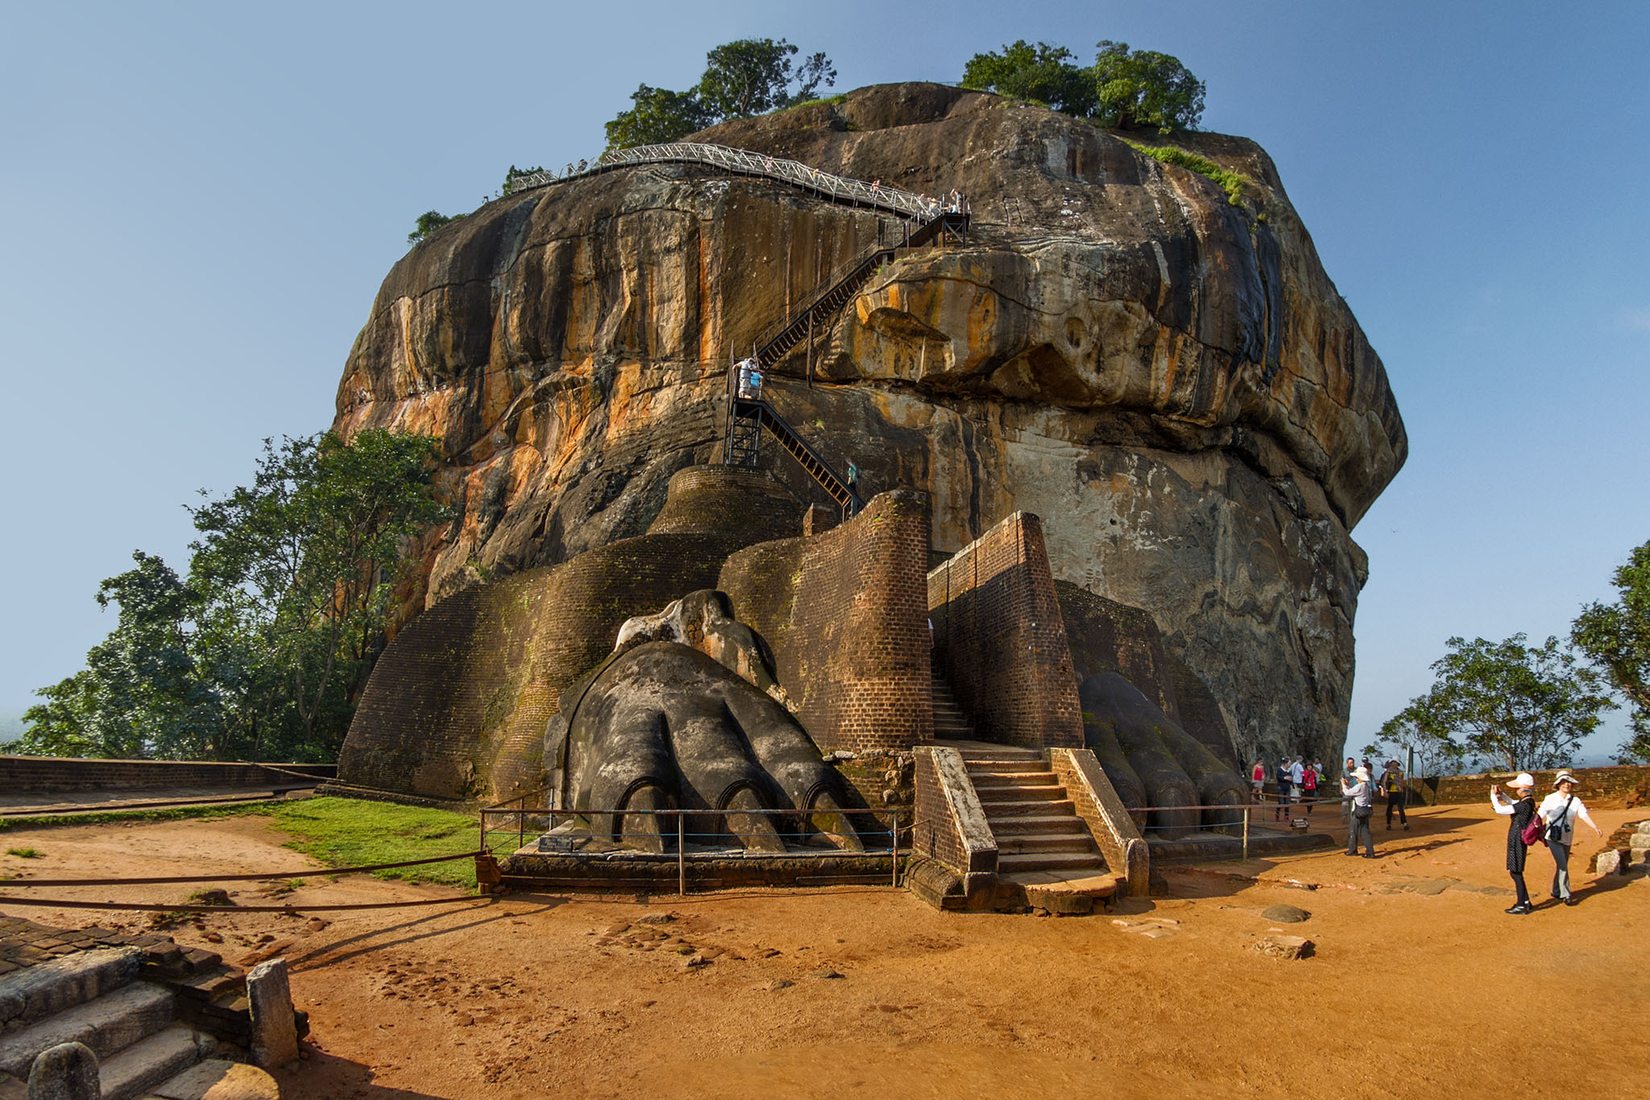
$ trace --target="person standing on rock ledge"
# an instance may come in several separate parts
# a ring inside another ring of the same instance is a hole
[[[1352,826],[1349,831],[1346,855],[1353,856],[1360,854],[1356,851],[1360,838],[1365,848],[1363,858],[1376,858],[1370,822],[1373,810],[1373,800],[1369,770],[1361,765],[1353,773],[1354,783],[1349,783],[1345,775],[1340,780],[1343,797],[1351,799],[1352,811]]]
[[[1523,831],[1537,810],[1531,792],[1534,786],[1534,778],[1528,773],[1520,773],[1507,786],[1516,794],[1516,800],[1507,800],[1501,794],[1498,786],[1492,785],[1489,793],[1492,807],[1498,815],[1511,815],[1507,841],[1506,868],[1516,888],[1516,903],[1504,912],[1514,915],[1526,915],[1533,911],[1523,874],[1526,862],[1528,848],[1523,839]]]
[[[1574,823],[1577,817],[1586,822],[1600,839],[1604,835],[1574,792],[1579,782],[1569,770],[1561,770],[1554,779],[1555,790],[1544,799],[1537,811],[1548,826],[1546,839],[1555,863],[1555,872],[1551,892],[1553,897],[1567,905],[1574,905],[1576,901],[1571,892],[1568,863],[1574,832]]]

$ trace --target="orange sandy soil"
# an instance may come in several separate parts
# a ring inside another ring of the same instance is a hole
[[[1503,865],[1505,821],[1476,806],[1418,810],[1411,833],[1376,831],[1379,860],[1348,859],[1339,852],[1167,870],[1169,894],[1094,918],[940,914],[904,892],[864,887],[629,898],[515,896],[453,907],[295,917],[281,914],[216,915],[171,929],[176,938],[246,964],[278,951],[292,963],[294,996],[313,1026],[302,1062],[280,1074],[287,1098],[294,1098],[1095,1095],[1119,1096],[1486,1096],[1515,1093],[1617,1098],[1650,1096],[1650,1053],[1641,1026],[1650,1016],[1650,879],[1575,876],[1581,904],[1513,918]],[[315,868],[260,818],[221,820],[7,832],[5,846],[35,846],[43,859],[0,859],[0,870],[33,877]],[[296,904],[454,896],[452,891],[349,876],[332,880],[317,868],[288,898]],[[147,927],[146,916],[0,906],[0,911],[59,926]],[[1275,930],[1310,937],[1315,957],[1286,961],[1260,954],[1254,943]],[[190,887],[83,888],[72,896],[178,902]],[[1259,915],[1278,902],[1309,909],[1309,921],[1281,927]],[[1532,853],[1530,884],[1542,899],[1552,865],[1542,849]],[[231,884],[241,905],[270,901],[274,886]],[[1647,811],[1595,810],[1605,832]],[[1598,850],[1589,831],[1577,854]]]

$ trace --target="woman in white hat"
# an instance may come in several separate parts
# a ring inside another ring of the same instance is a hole
[[[1575,820],[1579,817],[1602,839],[1603,833],[1594,822],[1583,803],[1574,793],[1579,782],[1570,770],[1560,770],[1554,780],[1555,790],[1544,799],[1537,810],[1548,826],[1547,842],[1555,863],[1555,874],[1552,887],[1552,896],[1567,905],[1574,905],[1576,900],[1571,893],[1568,866],[1570,850],[1573,841]]]
[[[1366,766],[1360,766],[1353,771],[1351,783],[1345,775],[1341,779],[1342,797],[1351,800],[1352,816],[1349,825],[1348,845],[1345,854],[1351,856],[1357,855],[1357,848],[1361,839],[1365,849],[1364,858],[1375,858],[1374,844],[1370,825],[1373,803],[1370,772]]]
[[[1507,838],[1506,867],[1515,886],[1517,897],[1514,905],[1505,911],[1511,915],[1527,915],[1533,910],[1524,879],[1524,872],[1528,848],[1522,837],[1523,830],[1537,811],[1532,792],[1536,781],[1526,772],[1518,774],[1507,786],[1516,796],[1512,801],[1503,797],[1498,786],[1490,786],[1490,802],[1496,814],[1512,816]]]

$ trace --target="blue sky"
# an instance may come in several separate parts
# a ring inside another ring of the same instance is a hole
[[[72,673],[112,621],[92,600],[99,580],[123,570],[138,547],[182,564],[191,532],[183,506],[198,488],[223,490],[248,477],[262,437],[324,428],[345,355],[418,212],[473,208],[513,164],[559,165],[600,151],[603,126],[640,82],[682,88],[697,78],[707,48],[736,37],[781,36],[835,60],[841,89],[901,79],[956,80],[967,57],[1020,37],[1066,44],[1084,56],[1101,37],[1176,54],[1208,84],[1205,128],[1253,137],[1271,153],[1328,269],[1385,362],[1411,437],[1411,461],[1353,534],[1372,559],[1360,606],[1353,744],[1426,686],[1449,635],[1563,634],[1581,603],[1610,595],[1609,574],[1650,532],[1645,473],[1650,467],[1650,65],[1650,5],[1623,0],[1563,8],[1538,3],[946,3],[508,5],[482,9],[415,4],[32,4],[0,0],[0,210],[0,366],[8,414],[1,436],[0,716],[30,705],[32,689]],[[1588,748],[1605,751],[1620,740],[1619,721]]]

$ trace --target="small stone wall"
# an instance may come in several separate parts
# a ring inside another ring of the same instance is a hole
[[[1577,794],[1590,805],[1624,802],[1632,795],[1650,785],[1650,766],[1615,766],[1609,767],[1569,769],[1579,780]],[[1473,776],[1453,776],[1418,781],[1420,801],[1427,804],[1462,804],[1488,801],[1490,785],[1503,787],[1517,773],[1509,771]],[[1531,772],[1536,782],[1537,801],[1552,791],[1556,770]]]
[[[1149,848],[1091,749],[1050,749],[1050,765],[1100,849],[1112,873],[1125,877],[1125,893],[1136,898],[1149,895]]]
[[[337,773],[335,765],[277,763],[268,767],[254,763],[95,759],[0,755],[0,789],[10,794],[210,787],[250,787],[263,789],[303,784],[303,779],[274,769],[325,779]]]
[[[735,616],[761,634],[773,651],[780,684],[792,700],[799,720],[824,751],[899,752],[932,737],[932,706],[924,572],[928,553],[928,499],[921,493],[897,491],[878,495],[854,518],[819,535],[760,544],[731,555],[722,569],[717,586],[729,596]]]
[[[934,632],[934,660],[983,739],[1038,749],[1083,746],[1083,729],[1074,668],[1038,516],[1017,511],[927,575],[927,599]]]

